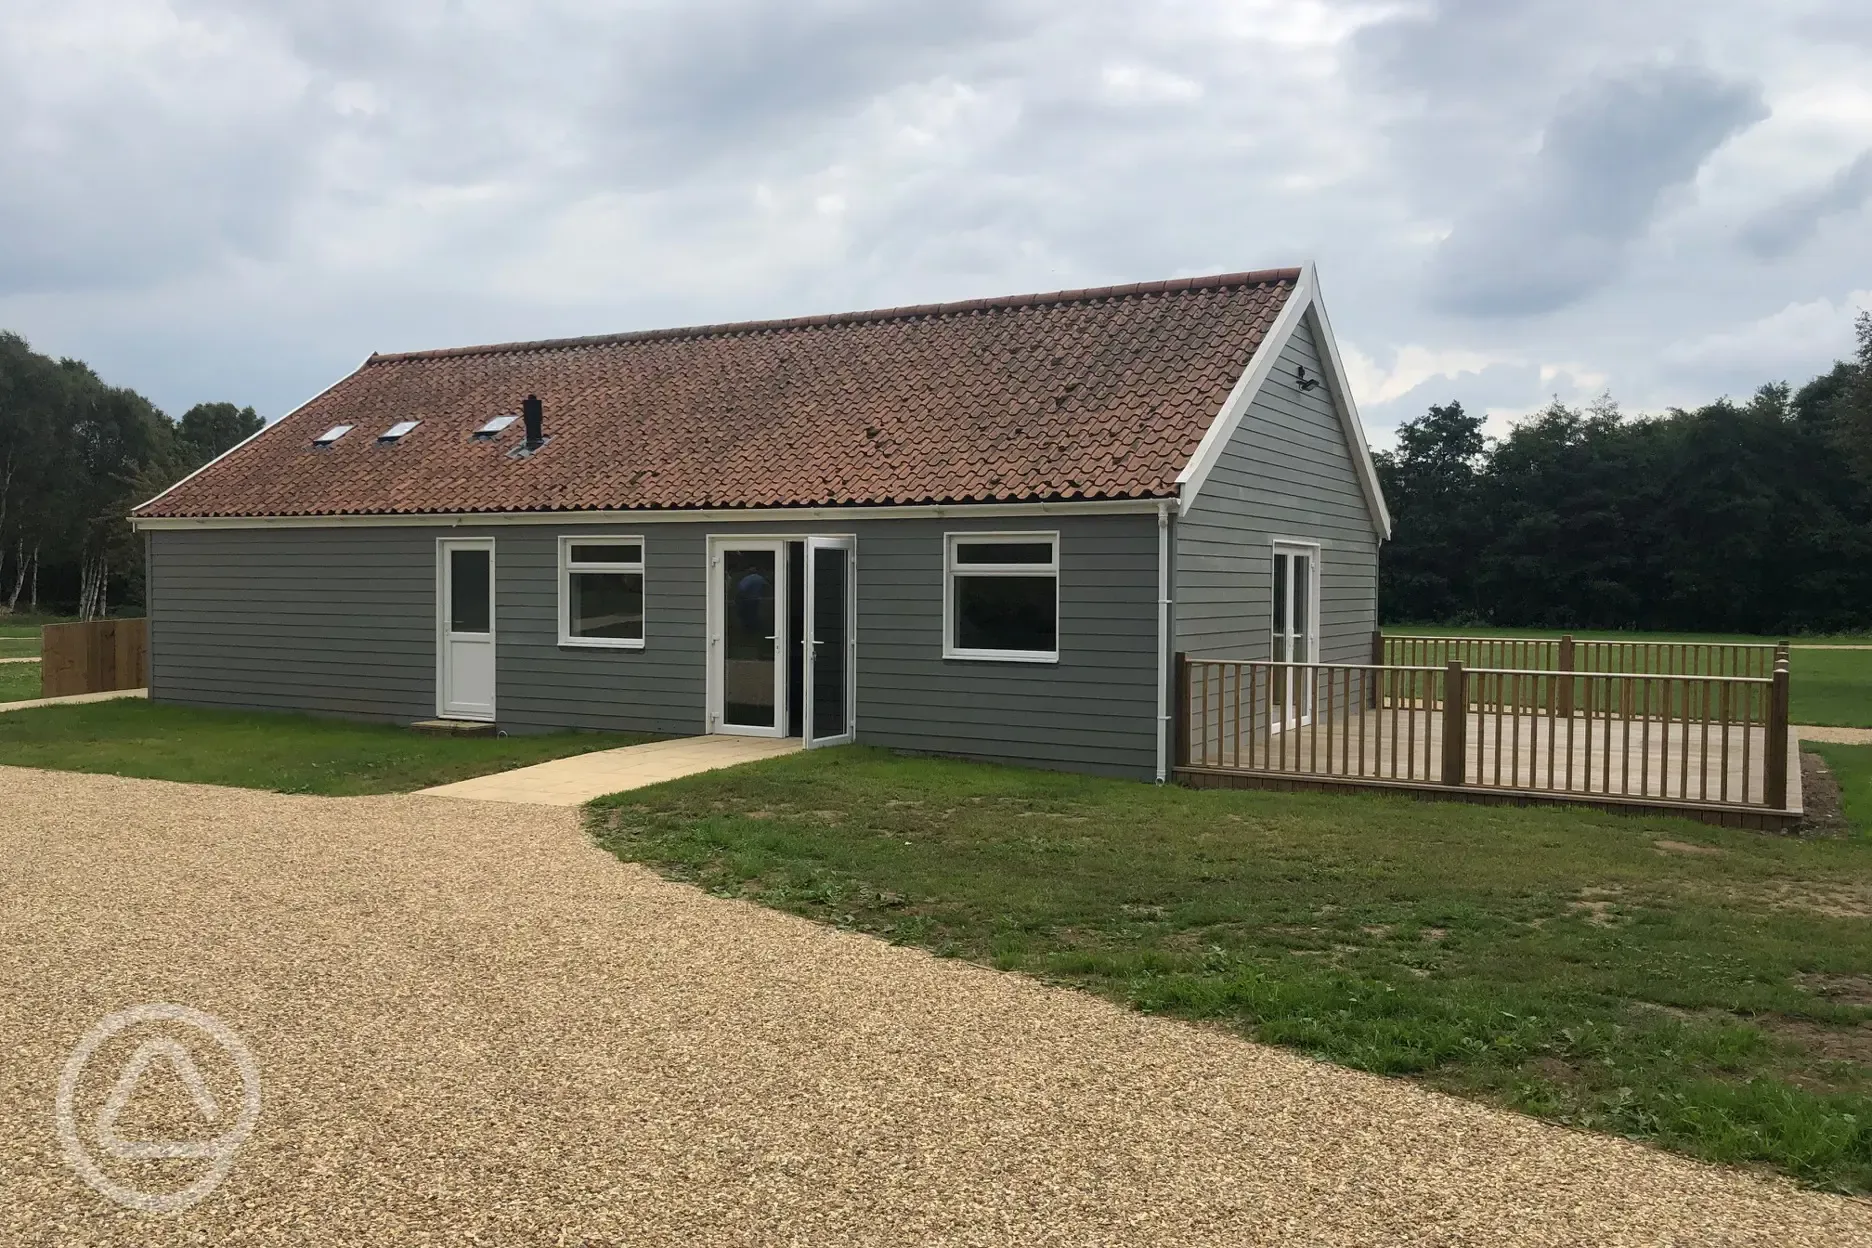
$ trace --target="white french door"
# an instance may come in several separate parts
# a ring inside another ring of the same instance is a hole
[[[1319,549],[1312,545],[1276,542],[1273,548],[1273,597],[1271,658],[1277,663],[1312,664],[1318,663],[1317,618]],[[1298,726],[1311,722],[1314,700],[1314,674],[1310,668],[1274,669],[1273,703],[1277,728]]]
[[[842,744],[855,740],[855,537],[807,537],[804,582],[804,623],[803,732],[808,747]]]
[[[783,737],[787,735],[785,626],[788,616],[786,542],[782,539],[737,539],[712,539],[709,554],[709,726],[712,732],[739,735]]]
[[[492,538],[438,539],[437,588],[437,714],[442,718],[494,721],[495,717],[496,667],[494,593],[494,542]]]

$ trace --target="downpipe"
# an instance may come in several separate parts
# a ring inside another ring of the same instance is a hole
[[[1170,635],[1171,611],[1170,538],[1170,502],[1159,502],[1157,513],[1158,531],[1158,590],[1159,678],[1157,682],[1157,761],[1155,783],[1161,787],[1168,779],[1167,755],[1170,725],[1170,706],[1169,689],[1172,642]]]

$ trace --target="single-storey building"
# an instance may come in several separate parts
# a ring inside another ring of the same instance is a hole
[[[290,710],[402,722],[442,718],[489,721],[510,732],[577,729],[796,736],[1161,780],[1169,767],[1172,655],[1364,662],[1374,626],[1378,551],[1390,521],[1311,267],[784,320],[372,356],[351,375],[134,512],[147,543],[151,699],[194,706]]]

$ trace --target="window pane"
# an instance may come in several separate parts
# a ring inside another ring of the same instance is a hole
[[[485,549],[466,549],[456,548],[449,551],[450,631],[458,633],[490,633],[490,552]]]
[[[1310,578],[1312,559],[1308,556],[1295,555],[1293,559],[1294,578],[1293,595],[1294,635],[1295,661],[1312,662],[1314,657],[1308,651],[1307,643],[1310,630],[1309,610],[1311,594]]]
[[[955,576],[954,583],[956,647],[967,650],[1002,650],[1052,653],[1057,650],[1056,578],[1052,576]]]
[[[729,550],[723,552],[724,658],[723,720],[743,726],[778,727],[776,695],[776,594],[777,556],[773,550]]]
[[[571,573],[570,632],[573,637],[643,640],[643,573]]]
[[[957,541],[955,549],[955,562],[959,564],[1050,564],[1053,559],[1053,545],[1049,542],[986,542],[982,543]]]
[[[1292,630],[1287,608],[1288,572],[1288,555],[1277,552],[1273,559],[1273,590],[1272,629],[1278,645],[1284,635]],[[1276,661],[1283,661],[1284,654],[1276,655]]]
[[[635,544],[574,544],[570,546],[569,560],[574,563],[639,563],[642,559],[642,546]]]
[[[847,710],[847,552],[842,548],[826,547],[813,550],[813,720],[810,734],[815,740],[839,736],[848,731]]]

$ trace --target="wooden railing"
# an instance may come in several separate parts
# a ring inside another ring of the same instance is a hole
[[[41,663],[41,696],[54,697],[146,687],[148,683],[148,646],[147,619],[141,618],[100,620],[44,626],[42,630]]]
[[[1555,637],[1486,637],[1411,635],[1388,635],[1374,632],[1373,663],[1390,665],[1441,666],[1455,660],[1467,668],[1692,676],[1732,676],[1771,679],[1777,659],[1788,658],[1787,644],[1662,642],[1634,642],[1575,638],[1568,634]]]
[[[1781,659],[1768,677],[1620,673],[1417,665],[1279,663],[1259,660],[1193,660],[1179,655],[1177,679],[1177,758],[1179,767],[1365,783],[1448,786],[1531,794],[1786,810],[1788,737],[1787,662]]]

